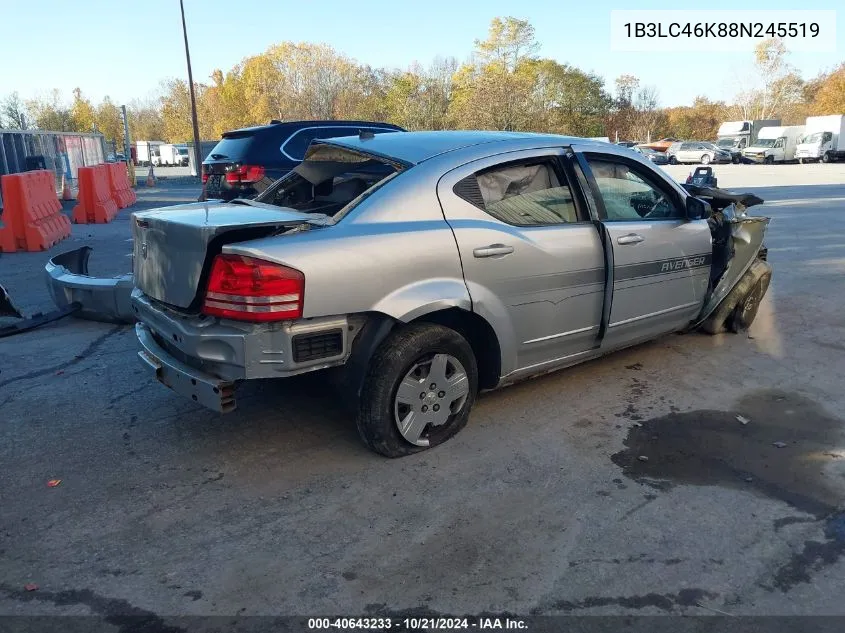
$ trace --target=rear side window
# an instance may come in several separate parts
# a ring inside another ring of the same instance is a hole
[[[501,165],[474,174],[457,183],[453,189],[454,193],[468,202],[482,209],[495,218],[507,224],[520,226],[552,225],[579,222],[576,209],[570,188],[552,161],[519,162]]]

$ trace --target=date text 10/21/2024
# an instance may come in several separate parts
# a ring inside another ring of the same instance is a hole
[[[367,618],[308,618],[308,630],[321,630],[342,629],[351,630],[392,630],[403,631],[426,630],[528,630],[528,623],[523,619],[506,617],[502,618],[494,617],[462,618],[424,617],[389,618],[371,617]]]

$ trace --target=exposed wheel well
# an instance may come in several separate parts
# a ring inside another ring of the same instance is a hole
[[[479,388],[484,389],[492,389],[498,384],[501,374],[501,351],[497,337],[492,327],[484,318],[474,313],[458,308],[451,308],[423,315],[412,322],[425,322],[439,324],[457,331],[469,342],[477,361],[479,376]]]

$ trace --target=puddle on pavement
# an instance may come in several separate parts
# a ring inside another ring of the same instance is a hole
[[[813,402],[795,394],[776,392],[750,394],[729,411],[705,410],[674,412],[662,417],[644,420],[630,430],[624,442],[626,449],[612,456],[613,462],[622,467],[625,476],[665,489],[668,483],[728,486],[757,492],[786,502],[803,511],[821,518],[835,512],[845,501],[845,477],[836,482],[820,472],[833,460],[845,461],[845,422],[832,417]],[[741,416],[749,422],[743,425],[736,417]]]
[[[635,422],[624,441],[625,449],[613,455],[612,459],[629,478],[664,491],[677,484],[708,485],[741,489],[782,501],[824,522],[824,542],[810,541],[775,573],[770,587],[786,591],[796,584],[809,581],[810,572],[837,561],[845,550],[845,422],[831,416],[814,402],[793,393],[768,391],[751,394],[735,404],[730,411],[702,410],[683,412],[675,411],[664,416]],[[775,529],[800,521],[788,517],[775,522]],[[840,469],[828,469],[832,462],[843,464]],[[838,474],[823,474],[824,470],[839,470]],[[744,425],[737,416],[748,421]]]

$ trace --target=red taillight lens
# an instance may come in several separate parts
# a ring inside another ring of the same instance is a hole
[[[216,257],[213,263],[202,310],[204,314],[239,320],[261,322],[295,319],[302,317],[305,277],[300,271],[270,262],[244,256],[221,254]]]
[[[206,170],[206,166],[202,164],[201,173],[201,179],[203,184],[207,183],[209,176],[209,175]]]
[[[242,165],[229,168],[226,174],[226,181],[229,183],[254,183],[259,181],[264,177],[265,171],[264,166],[250,165]]]

